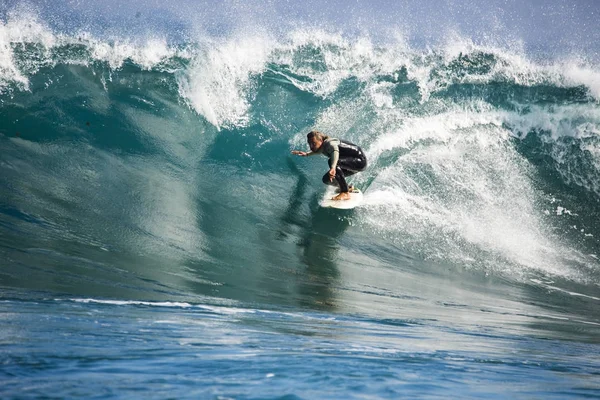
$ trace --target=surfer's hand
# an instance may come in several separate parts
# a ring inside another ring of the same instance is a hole
[[[292,154],[302,156],[306,156],[307,154],[306,152],[294,150],[293,152],[292,150]]]
[[[336,170],[333,168],[329,170],[329,179],[331,183],[335,177],[336,173]]]

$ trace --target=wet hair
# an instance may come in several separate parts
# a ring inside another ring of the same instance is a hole
[[[321,132],[316,130],[311,130],[307,135],[307,140],[309,140],[314,137],[322,141],[324,141],[330,137]]]

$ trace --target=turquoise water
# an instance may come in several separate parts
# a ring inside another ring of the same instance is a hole
[[[0,394],[2,398],[539,398],[594,398],[599,396],[600,206],[600,99],[599,70],[587,55],[562,51],[549,58],[519,46],[456,35],[423,47],[398,34],[385,42],[368,35],[296,26],[274,33],[262,30],[190,35],[129,37],[120,32],[70,31],[42,12],[12,5],[0,20]],[[318,208],[327,159],[291,157],[291,149],[306,149],[305,134],[315,128],[361,145],[369,160],[369,168],[352,179],[364,192],[364,203],[350,212]]]

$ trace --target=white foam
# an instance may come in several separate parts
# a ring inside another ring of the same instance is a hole
[[[252,76],[261,73],[264,69],[271,45],[269,38],[257,38],[238,37],[223,41],[209,41],[204,44],[205,49],[199,53],[184,77],[179,78],[180,93],[198,113],[202,115],[212,124],[217,127],[233,125],[244,126],[249,120],[248,111],[250,104],[248,97]]]
[[[35,14],[24,8],[19,8],[7,14],[9,15],[5,24],[0,19],[0,93],[12,82],[16,83],[22,88],[26,90],[28,89],[29,82],[27,78],[17,65],[14,56],[12,46],[18,44],[23,46],[29,43],[38,43],[42,44],[44,48],[49,49],[56,43],[56,38],[51,32],[38,18]]]
[[[522,138],[532,131],[545,131],[550,133],[549,140],[556,141],[564,137],[570,137],[578,139],[582,139],[600,136],[600,110],[595,104],[568,104],[566,105],[554,105],[550,107],[533,105],[528,106],[528,112],[507,114],[505,122],[510,125],[512,130]]]
[[[262,73],[270,62],[287,66],[292,74],[286,78],[299,88],[325,98],[335,92],[344,80],[351,78],[367,83],[365,91],[377,108],[390,108],[394,106],[390,90],[395,84],[377,82],[375,78],[385,75],[397,77],[400,69],[405,68],[408,78],[418,84],[422,102],[428,101],[432,94],[454,83],[486,83],[494,81],[506,81],[527,86],[543,83],[565,86],[584,85],[597,99],[600,94],[600,72],[596,67],[577,60],[546,65],[537,64],[528,59],[521,43],[515,41],[509,46],[478,44],[457,34],[450,34],[445,45],[432,49],[412,49],[403,35],[397,32],[382,46],[375,45],[367,34],[350,39],[339,33],[316,29],[297,29],[276,40],[267,34],[251,30],[236,33],[225,39],[200,38],[197,43],[201,50],[194,54],[172,48],[162,36],[134,40],[126,37],[98,38],[83,30],[72,36],[56,35],[30,11],[15,11],[9,15],[8,22],[0,26],[0,85],[6,86],[7,82],[17,82],[26,88],[27,77],[16,63],[10,45],[16,43],[37,43],[47,50],[63,44],[78,43],[88,47],[93,60],[105,61],[113,69],[121,68],[126,60],[130,60],[144,69],[149,69],[175,56],[192,57],[194,61],[186,72],[178,75],[181,96],[189,102],[190,106],[215,126],[244,125],[248,123],[252,92],[252,77]],[[481,54],[493,57],[489,71],[458,74],[449,68],[450,63],[460,63],[464,57],[476,57]],[[49,57],[41,63],[53,62]],[[298,79],[297,75],[307,79]]]
[[[113,69],[118,69],[122,67],[125,61],[130,60],[143,69],[150,69],[174,56],[189,57],[186,50],[179,50],[167,44],[166,39],[159,37],[150,37],[133,41],[127,38],[98,39],[86,31],[80,31],[73,35],[56,34],[39,18],[35,11],[22,6],[8,13],[6,22],[0,21],[0,92],[11,83],[16,83],[21,89],[29,90],[29,81],[26,75],[36,73],[40,67],[54,64],[58,62],[65,63],[87,64],[93,61],[104,61]],[[86,46],[90,51],[91,59],[53,59],[52,52],[55,47],[77,44]],[[35,54],[18,64],[15,55],[14,49],[22,49],[31,44],[35,45]]]
[[[190,303],[180,302],[157,302],[139,301],[117,300],[105,300],[89,298],[79,299],[74,297],[71,301],[79,303],[92,303],[101,304],[122,306],[123,305],[140,305],[156,307],[165,307],[188,308],[193,306]]]
[[[582,85],[587,87],[593,97],[598,101],[600,101],[600,71],[597,67],[595,68],[579,61],[571,60],[572,61],[567,61],[561,64],[560,68],[562,73],[565,78],[565,84],[569,86],[575,86]]]
[[[544,142],[550,144],[550,156],[555,160],[557,171],[563,175],[565,181],[574,183],[590,191],[600,195],[600,183],[596,178],[600,170],[600,121],[600,109],[594,104],[589,103],[585,104],[574,104],[546,106],[528,106],[528,111],[520,114],[514,113],[505,115],[505,123],[510,126],[515,136],[522,139],[532,132],[537,135]],[[581,156],[591,161],[591,165],[585,170],[572,163],[578,161],[573,159],[573,149]]]
[[[119,306],[137,306],[137,305],[153,307],[178,308],[197,308],[221,315],[251,314],[259,312],[262,313],[271,313],[269,310],[260,310],[241,308],[237,308],[220,305],[193,304],[186,302],[154,301],[132,300],[115,300],[105,299],[83,298],[73,298],[68,301],[89,304],[101,304]],[[57,301],[61,301],[61,299],[54,299]],[[233,303],[233,301],[229,301],[229,303]]]
[[[446,43],[442,47],[426,52],[418,49],[407,65],[410,78],[417,81],[422,97],[422,101],[426,101],[433,92],[444,89],[454,83],[469,83],[484,84],[492,82],[507,82],[525,86],[531,86],[543,84],[552,85],[559,87],[585,86],[596,100],[600,100],[600,70],[594,65],[586,61],[575,58],[562,61],[558,59],[541,63],[532,61],[524,49],[525,45],[522,41],[514,40],[508,43],[498,43],[493,41],[483,44],[477,44],[472,40],[454,32],[447,35]],[[454,63],[468,68],[473,57],[477,58],[484,55],[493,58],[490,62],[489,69],[471,71],[467,74],[457,74],[448,69],[449,65]],[[437,69],[437,74],[430,73]]]
[[[149,38],[143,44],[137,43],[133,43],[127,40],[115,40],[110,43],[96,39],[84,32],[79,35],[87,44],[91,49],[92,59],[107,62],[111,68],[116,69],[121,68],[126,60],[131,60],[137,65],[144,69],[149,70],[156,65],[176,55],[176,50],[168,46],[164,38]]]
[[[545,287],[551,290],[553,290],[568,294],[569,295],[577,297],[582,297],[593,300],[600,301],[600,298],[598,297],[593,296],[580,293],[564,289],[561,288],[542,281],[538,279],[529,279],[533,282],[540,285]],[[589,323],[594,324],[596,323],[591,322],[587,322]],[[578,321],[581,322],[586,322],[584,321]]]
[[[279,61],[290,65],[294,73],[310,77],[310,83],[304,83],[300,87],[322,97],[326,97],[337,89],[341,81],[351,76],[357,77],[364,80],[372,76],[364,65],[374,59],[374,51],[372,43],[366,38],[362,38],[354,42],[350,42],[339,34],[331,34],[321,30],[302,31],[294,31],[290,36],[290,42],[286,52],[287,60],[281,55]]]
[[[403,115],[399,116],[400,123],[392,130],[384,131],[369,148],[368,155],[372,158],[379,156],[382,152],[398,148],[408,148],[425,139],[432,139],[442,143],[448,143],[457,138],[457,132],[483,125],[491,125],[501,127],[505,116],[504,112],[495,110],[488,104],[480,101],[476,101],[471,103],[462,105],[454,105],[438,113],[426,117]],[[507,136],[505,131],[498,131],[499,135]],[[487,140],[487,136],[477,138],[481,140]]]
[[[586,257],[566,245],[548,229],[536,207],[538,199],[528,163],[512,146],[510,132],[502,124],[509,114],[494,110],[486,104],[475,102],[469,105],[451,106],[439,114],[405,117],[401,121],[400,126],[381,135],[374,141],[367,151],[369,159],[376,159],[389,150],[404,149],[405,154],[378,174],[365,196],[364,206],[368,211],[367,219],[369,224],[390,238],[397,240],[409,249],[426,258],[495,270],[520,277],[528,270],[539,270],[545,273],[577,279],[582,278],[576,267],[586,263]]]
[[[185,302],[153,301],[129,300],[114,300],[87,298],[73,298],[69,300],[77,303],[94,304],[101,304],[119,306],[142,306],[166,308],[197,308],[221,315],[233,315],[240,314],[255,313],[259,311],[264,313],[268,313],[268,311],[256,310],[240,308],[236,308],[221,306],[215,306],[199,304],[193,304]],[[60,299],[55,299],[56,301],[60,301]]]
[[[353,78],[363,82],[370,82],[375,76],[383,74],[396,75],[399,68],[408,63],[408,47],[405,39],[401,34],[394,32],[387,48],[377,47],[368,36],[362,36],[351,39],[344,37],[341,33],[329,32],[321,29],[299,30],[293,31],[279,42],[270,59],[280,65],[285,65],[292,74],[286,78],[300,89],[324,98],[336,91],[341,83],[346,79]],[[296,79],[295,74],[306,78],[302,80]]]
[[[2,93],[7,86],[12,82],[20,84],[23,88],[28,89],[28,80],[18,69],[15,65],[9,40],[7,39],[7,35],[4,29],[4,26],[0,26],[0,93]]]

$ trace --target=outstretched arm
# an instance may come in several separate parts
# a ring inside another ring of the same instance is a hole
[[[291,153],[295,155],[304,156],[312,156],[316,154],[320,154],[318,152],[314,152],[312,151],[308,152],[293,150]]]

